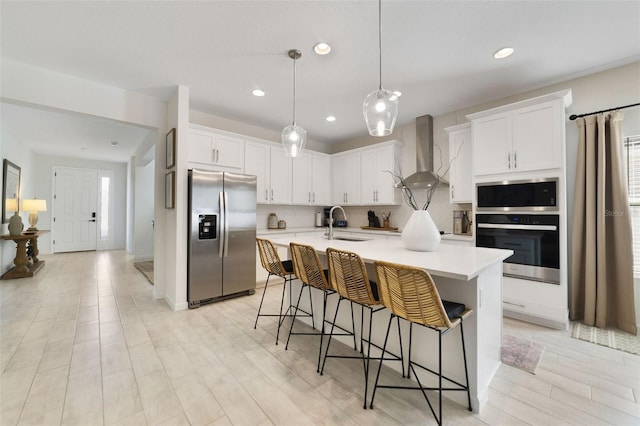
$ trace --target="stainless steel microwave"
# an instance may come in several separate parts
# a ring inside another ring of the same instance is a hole
[[[509,181],[486,183],[478,183],[476,188],[477,190],[477,211],[509,211],[513,210],[534,211],[558,211],[558,178],[546,178],[542,179]]]

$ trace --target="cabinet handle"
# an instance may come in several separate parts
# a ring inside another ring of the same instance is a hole
[[[311,192],[308,192],[308,201],[310,204],[311,200]]]
[[[315,192],[313,192],[312,199],[313,203],[315,203]]]
[[[211,153],[211,159],[212,163],[215,163],[215,148],[212,148]]]
[[[265,189],[265,196],[264,200],[267,201],[269,200],[268,195],[268,189]]]
[[[517,151],[514,151],[513,155],[514,163],[514,169],[518,168],[517,167]]]
[[[272,202],[274,198],[273,193],[273,189],[271,189],[271,200]]]
[[[508,168],[511,169],[511,153],[508,153]]]
[[[451,198],[454,199],[455,199],[454,195],[454,191],[452,188],[451,193]]]

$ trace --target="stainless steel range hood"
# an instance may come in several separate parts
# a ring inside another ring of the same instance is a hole
[[[416,172],[404,180],[404,186],[411,188],[421,189],[430,187],[440,180],[440,184],[448,185],[447,181],[437,175],[434,170],[434,150],[433,127],[433,117],[429,115],[425,115],[416,118]],[[398,183],[395,187],[403,187],[402,183]]]

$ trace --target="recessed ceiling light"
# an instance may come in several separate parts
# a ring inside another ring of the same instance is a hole
[[[331,51],[331,46],[328,44],[324,42],[318,42],[314,47],[314,52],[319,55],[326,55],[330,53]]]
[[[118,142],[114,141],[111,141],[110,143],[112,147],[114,147],[118,146]]]
[[[252,94],[257,97],[261,97],[265,96],[265,92],[259,89],[256,89],[252,91]]]
[[[505,47],[500,49],[493,54],[494,59],[503,59],[509,56],[514,53],[514,48],[510,47]]]
[[[336,121],[336,117],[332,115],[330,115],[326,117],[326,121],[331,122],[332,122]]]

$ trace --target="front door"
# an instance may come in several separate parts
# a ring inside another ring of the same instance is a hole
[[[98,170],[92,170],[55,167],[54,172],[54,189],[53,228],[54,252],[63,252],[96,250],[97,220],[97,194]]]

